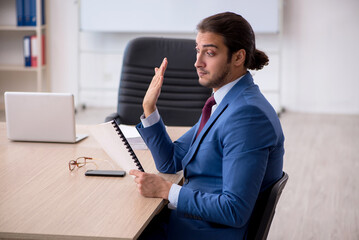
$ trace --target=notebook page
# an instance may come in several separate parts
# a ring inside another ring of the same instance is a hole
[[[91,132],[94,137],[111,159],[117,163],[119,167],[120,167],[128,173],[130,169],[138,169],[128,150],[127,151],[126,146],[122,141],[120,137],[117,133],[111,122],[103,123],[92,127]]]

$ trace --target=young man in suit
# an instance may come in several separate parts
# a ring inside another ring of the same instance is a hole
[[[169,200],[171,210],[167,232],[168,239],[245,239],[249,220],[259,193],[277,181],[282,175],[284,138],[279,120],[274,110],[254,83],[248,69],[261,69],[269,63],[266,54],[256,49],[254,32],[248,22],[242,16],[227,12],[205,18],[197,27],[198,31],[196,42],[197,59],[195,63],[200,84],[213,89],[213,97],[209,100],[212,104],[205,107],[209,113],[203,113],[199,122],[175,142],[171,141],[166,132],[165,127],[155,105],[160,94],[168,59],[164,59],[160,67],[155,69],[155,74],[143,101],[144,114],[141,118],[141,122],[137,127],[142,137],[151,151],[158,170],[165,173],[174,173],[183,170],[185,180],[182,187],[165,180],[157,175],[131,170],[130,174],[134,175],[140,193],[146,197],[158,197]],[[207,122],[203,122],[204,118],[209,118]]]

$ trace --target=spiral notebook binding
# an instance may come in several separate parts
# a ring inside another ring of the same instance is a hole
[[[125,137],[121,130],[115,121],[116,120],[112,120],[111,122],[116,131],[121,139],[133,160],[135,164],[138,168],[138,170],[144,172],[144,170],[140,162],[134,152],[132,148]]]

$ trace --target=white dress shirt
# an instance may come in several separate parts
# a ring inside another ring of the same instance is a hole
[[[221,102],[225,96],[230,90],[243,76],[223,86],[215,92],[214,93],[214,98],[216,102],[216,104],[212,106],[211,115],[212,115]],[[182,187],[181,186],[173,183],[170,189],[168,198],[169,202],[168,207],[171,209],[176,209],[177,207],[179,195],[180,191]],[[140,118],[143,126],[144,128],[149,127],[157,123],[160,119],[160,115],[157,109],[151,115],[146,118],[145,118],[143,114]]]

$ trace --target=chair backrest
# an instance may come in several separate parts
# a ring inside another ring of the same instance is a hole
[[[247,240],[263,240],[267,239],[270,227],[275,213],[275,209],[278,201],[283,190],[287,182],[288,178],[288,174],[283,171],[283,176],[272,186],[261,193],[260,193],[255,205],[249,224],[248,229]]]
[[[162,89],[157,105],[164,123],[170,126],[192,126],[197,122],[201,114],[202,109],[212,90],[199,85],[198,76],[194,64],[196,60],[195,44],[195,40],[185,39],[157,38],[153,37],[144,37],[134,39],[128,43],[124,55],[118,97],[118,104],[117,111],[121,123],[126,124],[135,124],[139,122],[139,116],[143,113],[142,104],[143,98],[145,94],[154,74],[154,68],[159,66],[165,56],[168,60],[168,64]]]

